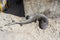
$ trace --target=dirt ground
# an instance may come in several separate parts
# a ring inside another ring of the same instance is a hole
[[[42,0],[43,1],[39,0],[24,0],[25,9],[26,15],[34,13],[38,13],[43,12],[47,9],[50,9],[51,13],[42,13],[48,17],[49,23],[48,28],[44,30],[40,29],[38,25],[38,21],[37,23],[32,22],[34,23],[26,24],[22,25],[22,26],[18,24],[7,26],[3,26],[6,24],[13,22],[13,21],[18,22],[22,20],[26,20],[25,19],[24,17],[19,17],[12,15],[8,13],[9,14],[4,13],[0,13],[0,40],[60,40],[60,2],[57,0],[55,0],[47,2],[47,0],[46,1]]]

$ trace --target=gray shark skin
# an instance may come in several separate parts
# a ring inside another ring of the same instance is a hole
[[[20,24],[20,25],[27,24],[37,21],[39,22],[39,27],[42,29],[46,29],[48,26],[48,19],[45,15],[41,14],[35,14],[31,15],[28,15],[26,16],[27,20],[19,22],[14,22],[10,24],[5,25],[5,26],[9,25]]]

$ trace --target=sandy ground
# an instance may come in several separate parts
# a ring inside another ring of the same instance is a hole
[[[4,26],[4,25],[12,22],[12,20],[19,21],[23,19],[19,17],[13,15],[7,14],[3,13],[5,14],[0,14],[0,40],[60,40],[60,23],[59,19],[55,20],[56,19],[49,19],[49,25],[47,29],[45,30],[40,29],[38,25],[38,21],[37,23],[34,23],[26,24],[22,26],[18,24],[8,26]]]
[[[56,2],[56,3],[53,3],[54,6],[51,6],[51,10],[53,10],[50,14],[48,13],[48,14],[45,14],[48,17],[49,20],[49,25],[48,25],[48,28],[44,30],[40,29],[38,25],[38,22],[37,23],[34,23],[34,22],[29,24],[25,24],[21,26],[21,25],[18,24],[15,24],[16,25],[4,26],[4,25],[13,22],[13,21],[18,21],[18,22],[21,21],[23,19],[23,20],[26,20],[23,17],[18,17],[10,14],[6,14],[6,13],[0,13],[0,40],[60,40],[60,5],[59,5],[60,3],[58,3]],[[37,4],[36,4],[36,2],[38,3],[41,3],[39,1],[36,1],[36,0],[34,1],[34,0],[31,1],[28,1],[26,2],[26,0],[25,0],[25,2],[24,2],[26,4],[25,6],[25,9],[27,14],[31,13],[30,14],[33,13],[35,11],[35,12],[38,12],[36,10],[38,10],[39,8],[35,10],[34,10],[36,7]],[[41,9],[43,12],[45,10],[44,7],[43,8],[44,10]],[[29,3],[27,4],[27,3]],[[32,6],[32,5],[34,5]],[[36,1],[36,2],[35,1]],[[32,9],[33,9],[33,10]],[[31,11],[32,10],[32,11]],[[41,11],[40,12],[41,12]]]

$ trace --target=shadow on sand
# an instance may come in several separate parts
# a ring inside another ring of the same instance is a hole
[[[5,9],[4,12],[6,13],[10,13],[10,14],[22,17],[25,17],[24,7],[23,0],[7,0],[7,4],[5,4],[9,7]]]

